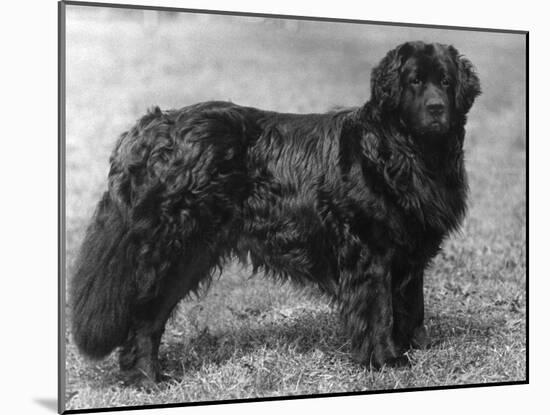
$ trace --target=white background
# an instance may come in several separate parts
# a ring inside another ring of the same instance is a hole
[[[1,107],[0,164],[0,258],[1,316],[0,335],[0,379],[2,383],[0,409],[1,413],[54,413],[57,385],[57,5],[55,0],[14,0],[2,4],[1,23],[0,103]],[[550,154],[548,133],[550,92],[548,87],[549,61],[549,33],[548,12],[544,2],[515,1],[425,0],[324,1],[288,0],[253,1],[249,0],[134,0],[137,4],[312,16],[526,30],[530,30],[530,193],[529,208],[531,228],[530,241],[530,385],[359,396],[354,397],[166,409],[138,413],[234,414],[275,413],[338,413],[387,414],[400,412],[410,414],[500,414],[539,413],[548,410],[549,364],[548,305],[550,301],[550,286],[545,267],[545,251],[549,212],[547,179]]]

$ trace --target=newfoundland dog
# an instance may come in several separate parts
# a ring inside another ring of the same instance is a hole
[[[466,116],[481,88],[472,64],[452,46],[411,41],[391,50],[371,73],[371,100],[360,107],[319,114],[278,113],[226,102],[204,102],[177,110],[153,109],[120,137],[111,156],[107,191],[102,195],[80,250],[69,291],[74,341],[84,355],[101,359],[120,345],[120,368],[156,381],[160,379],[158,349],[167,319],[178,302],[191,292],[206,286],[215,270],[234,257],[250,262],[255,269],[300,283],[313,283],[335,299],[343,326],[350,339],[353,356],[358,362],[376,367],[405,363],[404,350],[428,345],[428,337],[424,325],[423,272],[447,235],[458,228],[465,214],[467,190],[463,154]]]

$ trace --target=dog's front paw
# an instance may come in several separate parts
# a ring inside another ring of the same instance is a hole
[[[385,341],[387,342],[378,343],[371,347],[366,348],[353,354],[354,359],[360,363],[375,369],[379,369],[385,366],[396,367],[404,366],[410,364],[409,359],[394,345],[393,341]],[[365,352],[362,350],[368,350]]]
[[[412,337],[410,342],[412,347],[418,349],[426,349],[430,347],[431,341],[430,337],[426,328],[424,325],[422,325],[414,329]]]

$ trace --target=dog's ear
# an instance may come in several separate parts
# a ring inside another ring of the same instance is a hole
[[[480,95],[481,93],[480,81],[473,65],[469,60],[461,56],[453,46],[449,46],[449,51],[454,61],[457,68],[457,76],[455,92],[455,104],[459,113],[466,115],[470,109],[476,97]]]
[[[389,52],[373,70],[371,76],[371,102],[383,111],[391,111],[396,109],[399,105],[401,93],[400,74],[401,76],[401,67],[406,60],[410,57],[414,50],[414,45],[411,43],[404,43]]]

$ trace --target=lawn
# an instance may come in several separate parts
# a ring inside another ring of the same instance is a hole
[[[426,323],[434,341],[431,349],[409,352],[410,367],[372,371],[353,362],[337,318],[327,299],[315,290],[276,283],[231,263],[205,296],[184,300],[168,325],[160,351],[163,370],[173,379],[148,390],[125,384],[119,373],[115,354],[98,363],[81,358],[71,341],[70,329],[66,329],[66,385],[67,409],[204,401],[403,388],[516,381],[526,380],[526,186],[525,45],[521,35],[333,23],[287,22],[250,18],[180,14],[161,15],[159,19],[144,19],[142,13],[112,10],[102,11],[70,5],[67,15],[66,168],[66,272],[70,279],[75,254],[100,194],[105,189],[109,155],[118,135],[151,106],[180,107],[203,100],[218,99],[285,112],[316,112],[339,106],[360,105],[368,99],[370,71],[386,52],[402,41],[415,39],[452,43],[476,65],[484,92],[472,109],[467,127],[466,162],[471,191],[468,216],[460,232],[450,238],[426,275]]]

